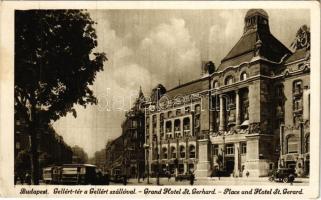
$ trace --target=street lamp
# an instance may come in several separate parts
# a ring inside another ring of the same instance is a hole
[[[146,151],[147,155],[146,154],[147,160],[147,184],[150,184],[149,179],[149,148],[150,148],[149,144],[146,144],[146,142],[143,146],[143,147]]]

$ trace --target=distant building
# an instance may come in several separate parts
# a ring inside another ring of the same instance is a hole
[[[106,165],[108,170],[111,175],[115,175],[119,174],[126,175],[133,178],[142,177],[145,170],[145,158],[144,149],[145,137],[144,120],[145,122],[144,113],[144,103],[145,99],[141,89],[140,89],[138,97],[130,111],[127,112],[125,117],[126,117],[122,124],[122,135],[112,141],[109,141],[106,146]]]
[[[93,160],[93,164],[97,166],[97,168],[98,168],[103,171],[105,171],[106,163],[106,149],[101,149],[103,150],[97,151],[95,152]]]
[[[152,174],[169,172],[174,175],[194,172],[198,177],[215,176],[219,170],[227,175],[243,176],[247,171],[251,177],[267,176],[276,167],[294,167],[299,175],[307,175],[309,171],[309,137],[310,81],[310,66],[309,33],[308,29],[303,28],[299,35],[296,51],[292,52],[273,36],[270,31],[268,14],[264,10],[258,9],[251,9],[246,14],[244,21],[244,31],[240,39],[223,59],[217,69],[212,61],[202,64],[202,74],[200,78],[178,86],[166,91],[161,95],[159,100],[152,99],[145,119],[146,143],[150,148],[146,150],[148,169]]]

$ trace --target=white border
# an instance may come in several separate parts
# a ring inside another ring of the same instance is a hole
[[[309,9],[311,12],[311,62],[311,111],[311,122],[310,127],[311,141],[310,172],[310,185],[298,187],[296,186],[287,187],[282,185],[274,186],[263,186],[259,188],[288,188],[295,189],[304,188],[304,196],[269,196],[265,195],[239,196],[213,195],[209,198],[234,198],[238,199],[243,198],[250,199],[265,198],[263,199],[279,198],[283,199],[288,198],[317,198],[319,194],[319,167],[320,115],[320,4],[316,1],[267,1],[263,2],[253,1],[231,2],[227,1],[219,2],[200,1],[196,2],[190,1],[175,1],[171,2],[163,1],[158,1],[150,2],[146,1],[138,2],[133,1],[89,2],[84,1],[74,2],[69,1],[67,2],[58,1],[38,2],[34,1],[30,2],[1,2],[0,7],[0,43],[1,47],[0,62],[0,140],[0,196],[15,196],[19,197],[19,193],[21,186],[14,187],[13,182],[14,167],[13,156],[14,145],[13,136],[14,119],[13,88],[14,82],[13,78],[14,60],[14,9],[82,9],[248,9],[252,8],[273,9]],[[170,196],[160,195],[146,196],[141,194],[133,196],[127,195],[126,198],[185,198],[189,199],[196,198],[207,198],[210,196],[204,195],[180,195]],[[172,188],[192,188],[196,187],[201,188],[225,188],[229,186],[217,186],[169,186]],[[231,186],[231,188],[236,189],[254,188],[256,186]],[[125,196],[119,195],[108,195],[109,198],[124,198]],[[52,188],[57,186],[34,186],[34,188]],[[128,186],[125,188],[145,188],[145,186]],[[49,195],[52,197],[62,197],[65,195]],[[92,186],[81,186],[84,188],[89,188]],[[150,186],[156,189],[158,186]],[[117,186],[107,186],[112,187],[117,188]],[[87,196],[90,197],[98,197],[96,196]]]

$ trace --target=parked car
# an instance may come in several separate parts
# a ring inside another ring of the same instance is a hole
[[[289,182],[293,182],[295,178],[296,174],[295,175],[295,170],[291,168],[281,168],[277,169],[269,178],[269,181],[283,181],[285,183]]]

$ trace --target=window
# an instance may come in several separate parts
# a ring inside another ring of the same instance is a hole
[[[20,147],[20,142],[16,142],[16,149],[18,149],[19,151]]]
[[[132,126],[133,128],[137,128],[137,121],[135,120],[132,121]]]
[[[298,153],[298,138],[294,136],[290,136],[289,138],[288,136],[287,143],[287,153]]]
[[[160,121],[162,122],[164,119],[164,113],[161,113],[160,116]]]
[[[213,155],[216,155],[216,157],[219,153],[219,146],[216,144],[214,144],[213,147]]]
[[[283,85],[279,85],[277,86],[276,87],[276,91],[275,92],[277,97],[283,97]]]
[[[294,81],[293,84],[293,93],[298,94],[296,93],[301,93],[302,91],[302,80],[296,80],[298,81]]]
[[[195,119],[195,127],[199,127],[200,125],[200,121],[198,117],[196,118]]]
[[[180,156],[181,158],[185,158],[185,147],[184,146],[180,146]]]
[[[167,159],[168,155],[167,157],[167,148],[164,147],[162,150],[162,153],[163,159]]]
[[[172,117],[172,111],[168,111],[168,116],[169,118]]]
[[[247,79],[247,73],[246,72],[242,72],[240,78],[241,82],[242,81]]]
[[[234,153],[234,144],[226,144],[226,155],[233,155]]]
[[[293,103],[295,103],[293,105],[294,107],[294,109],[293,107],[294,111],[301,110],[302,108],[302,99],[301,98],[299,99],[295,99]]]
[[[188,106],[189,107],[185,107],[185,113],[190,113],[190,107]]]
[[[180,126],[181,124],[179,119],[177,119],[174,121],[175,127],[175,131],[180,131]]]
[[[152,123],[155,124],[156,122],[157,116],[155,115],[153,115],[152,119]]]
[[[201,110],[201,109],[200,105],[196,105],[195,108],[195,112],[196,114],[200,114]]]
[[[232,76],[227,76],[224,83],[226,84],[224,85],[228,85],[233,84],[234,80]]]
[[[213,84],[213,88],[215,89],[219,87],[218,82],[219,81],[214,81]]]
[[[176,115],[180,115],[181,113],[181,109],[177,109],[176,111]]]
[[[189,157],[191,158],[195,158],[195,146],[193,145],[192,144],[189,148]]]
[[[184,118],[183,120],[183,124],[184,132],[186,130],[190,130],[190,118]]]
[[[171,147],[171,158],[176,158],[176,148],[175,147]]]
[[[172,125],[171,121],[167,121],[166,124],[166,133],[172,132]]]
[[[242,142],[241,145],[241,154],[246,154],[247,148],[247,146],[246,142]]]

